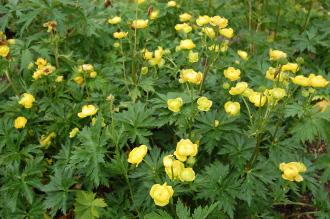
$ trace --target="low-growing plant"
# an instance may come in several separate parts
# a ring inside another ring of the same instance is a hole
[[[232,218],[299,218],[305,215],[317,218],[330,218],[329,186],[330,174],[330,159],[328,146],[330,142],[330,119],[329,52],[329,3],[322,1],[197,1],[169,1],[137,0],[133,1],[43,0],[9,1],[0,0],[0,75],[0,192],[0,218],[73,218],[80,219],[109,218],[181,219]]]

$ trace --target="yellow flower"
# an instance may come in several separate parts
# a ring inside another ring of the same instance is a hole
[[[171,168],[173,165],[173,160],[174,162],[173,157],[173,155],[168,155],[163,158],[163,163],[164,167],[169,168]]]
[[[62,82],[63,82],[64,76],[57,76],[55,80],[55,82],[59,83]]]
[[[209,23],[210,21],[210,17],[206,15],[202,16],[199,16],[196,20],[196,24],[199,26],[203,26]]]
[[[153,58],[153,53],[148,50],[149,49],[144,49],[143,52],[143,58],[147,60],[149,60]]]
[[[286,93],[285,89],[281,88],[274,88],[270,90],[269,91],[269,92],[273,98],[275,98],[277,100],[283,99],[286,95]]]
[[[225,18],[218,16],[213,16],[215,17],[211,17],[210,20],[210,24],[213,26],[218,26],[219,28],[223,28],[227,27],[228,23],[228,20]]]
[[[237,95],[241,94],[248,88],[248,84],[245,82],[238,82],[235,87],[232,87],[229,91],[230,94],[233,95]]]
[[[194,63],[198,62],[199,58],[199,56],[198,52],[194,52],[191,50],[190,52],[189,50],[188,56],[188,60],[190,63]]]
[[[150,19],[153,20],[157,19],[159,15],[159,11],[157,10],[155,10],[151,12],[149,16]]]
[[[281,67],[281,71],[283,72],[287,71],[291,71],[292,73],[296,73],[299,69],[299,67],[297,63],[288,63],[286,64]]]
[[[230,84],[228,82],[224,82],[222,86],[223,88],[227,90],[228,89],[230,88]]]
[[[78,84],[81,85],[84,83],[84,78],[81,76],[77,76],[72,79]]]
[[[52,139],[56,137],[56,133],[53,132],[48,135],[49,136],[42,135],[40,140],[39,143],[44,147],[47,149],[52,142]]]
[[[129,32],[114,32],[113,35],[113,37],[117,39],[121,39],[127,37],[128,33]]]
[[[180,15],[179,16],[181,22],[185,22],[190,20],[192,16],[191,15],[187,13],[184,13]]]
[[[137,166],[142,162],[148,151],[148,149],[146,145],[142,145],[138,147],[136,147],[129,153],[128,162]]]
[[[224,106],[226,113],[231,114],[229,115],[234,116],[238,114],[239,114],[240,110],[240,104],[237,102],[227,101],[229,102],[226,102]]]
[[[183,104],[183,102],[182,98],[178,97],[179,98],[172,99],[168,99],[167,101],[167,105],[168,109],[172,111],[173,112],[178,112],[180,111]]]
[[[191,39],[187,39],[185,40],[181,40],[180,42],[180,46],[179,44],[180,49],[185,49],[190,50],[196,47],[196,46]]]
[[[46,60],[42,58],[38,58],[35,63],[38,67],[39,68],[47,65],[47,61]]]
[[[191,140],[187,139],[182,139],[177,143],[176,150],[174,153],[174,154],[178,160],[183,161],[185,161],[186,160],[188,156],[196,156],[198,151],[198,145],[191,142]]]
[[[219,31],[220,35],[221,35],[229,39],[231,39],[234,35],[234,30],[231,28],[223,28],[225,29],[220,29]]]
[[[72,129],[69,134],[69,138],[74,138],[79,132],[80,131],[79,128],[76,127]]]
[[[80,67],[82,67],[82,70],[89,72],[89,71],[93,71],[94,69],[93,65],[91,64],[84,64]]]
[[[27,122],[27,119],[24,117],[20,116],[16,118],[14,122],[14,126],[16,129],[20,129],[24,128]]]
[[[97,72],[95,71],[91,71],[89,74],[90,78],[95,78],[97,76]]]
[[[316,76],[314,74],[310,74],[308,78],[310,83],[310,87],[311,86],[315,88],[321,88],[326,87],[329,83],[329,81],[328,81],[320,75]]]
[[[184,24],[176,24],[175,27],[176,31],[183,31],[184,33],[188,33],[192,31],[192,27],[188,24],[186,23],[182,23]]]
[[[137,19],[139,20],[134,20],[132,23],[132,28],[137,29],[142,29],[147,27],[148,25],[148,20],[147,20]]]
[[[166,182],[162,185],[158,184],[154,184],[151,188],[149,195],[153,198],[155,204],[162,207],[167,205],[168,204],[170,199],[173,195],[174,192],[171,186],[168,186]]]
[[[198,109],[201,111],[209,111],[212,105],[212,101],[210,100],[206,97],[200,97],[200,99],[199,97],[197,101],[198,107]]]
[[[307,87],[305,86],[310,86],[310,82],[309,78],[306,77],[302,75],[299,75],[291,78],[292,83],[293,83],[300,86]]]
[[[279,72],[276,77],[275,79],[276,68],[270,67],[269,68],[266,72],[266,76],[265,77],[270,80],[275,81],[280,81],[280,82],[284,80],[284,73]]]
[[[303,163],[299,162],[290,162],[288,163],[282,163],[279,165],[279,169],[283,172],[282,177],[282,178],[286,180],[299,182],[303,181],[303,177],[299,174],[307,171],[307,170],[306,166]]]
[[[179,178],[181,181],[185,181],[190,182],[195,180],[195,173],[193,169],[191,168],[184,168],[181,172]]]
[[[237,53],[240,57],[242,59],[246,61],[248,60],[248,53],[246,51],[238,50]]]
[[[265,102],[266,104],[267,99],[266,95],[262,94],[264,93],[256,92],[252,92],[254,93],[251,93],[249,97],[248,97],[250,102],[254,104],[256,107],[260,107],[264,106]]]
[[[202,32],[210,38],[213,39],[215,36],[215,32],[213,28],[209,27],[204,27],[203,29],[202,27]]]
[[[24,107],[28,109],[32,107],[33,103],[34,101],[35,103],[35,99],[34,96],[28,93],[24,93],[20,100],[19,99],[19,104],[24,106]]]
[[[198,85],[202,82],[203,78],[203,74],[200,72],[197,73],[197,72],[192,69],[182,69],[180,73],[180,77],[179,82],[182,83],[188,82],[194,84]]]
[[[178,4],[174,1],[169,1],[167,4],[168,7],[176,7],[177,5]]]
[[[287,54],[282,51],[278,50],[274,50],[270,49],[269,51],[269,55],[270,59],[269,60],[275,61],[280,59],[284,59],[287,58]]]
[[[8,56],[6,55],[8,55],[10,50],[8,46],[4,45],[0,46],[0,56],[4,58]]]
[[[114,25],[120,23],[122,19],[120,18],[122,17],[116,16],[115,17],[108,19],[108,23]]]
[[[93,105],[84,105],[82,108],[82,112],[80,112],[77,114],[79,118],[83,118],[94,115],[97,113],[98,109]]]
[[[318,111],[323,112],[325,112],[330,105],[330,101],[328,100],[322,100],[318,102],[313,106],[317,107]]]
[[[220,125],[220,121],[218,120],[214,120],[214,122],[213,126],[216,128]]]
[[[116,42],[112,45],[116,48],[119,48],[120,47],[120,43],[118,42]]]
[[[171,180],[179,178],[180,176],[181,171],[184,169],[184,165],[181,161],[173,159],[172,164],[171,166],[165,166],[165,171],[167,175]]]
[[[240,70],[233,67],[228,67],[228,68],[224,70],[224,76],[231,81],[234,81],[239,79],[240,77],[241,72]]]

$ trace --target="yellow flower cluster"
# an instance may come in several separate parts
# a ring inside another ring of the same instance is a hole
[[[165,64],[165,60],[163,58],[165,51],[162,47],[158,47],[158,49],[154,51],[154,53],[150,51],[147,49],[142,50],[143,54],[143,58],[146,60],[148,60],[148,63],[152,66],[156,66],[161,67]]]
[[[329,81],[327,80],[321,75],[310,74],[308,77],[302,76],[304,75],[299,75],[291,78],[292,83],[296,84],[297,85],[305,87],[322,88],[326,87],[329,83]]]
[[[44,59],[42,58],[38,58],[35,63],[37,65],[37,69],[34,72],[32,76],[34,80],[38,80],[39,79],[43,76],[47,76],[51,74],[51,73],[55,71],[55,67],[53,66]]]
[[[168,204],[170,199],[173,195],[174,192],[172,187],[167,185],[166,181],[163,185],[158,184],[154,184],[151,188],[150,192],[149,193],[150,195],[153,199],[155,204],[162,207],[167,205]]]
[[[294,181],[299,182],[303,181],[303,177],[299,174],[307,171],[307,170],[306,166],[303,163],[299,162],[291,162],[287,163],[282,163],[279,165],[279,169],[283,172],[282,177],[284,179],[290,181]]]
[[[181,83],[185,83],[187,82],[193,84],[198,85],[202,82],[203,78],[203,74],[201,72],[197,72],[192,69],[184,69],[180,71],[180,77],[179,82]]]
[[[91,64],[84,64],[78,67],[78,71],[76,75],[75,75],[73,79],[77,84],[81,85],[85,82],[85,78],[87,77],[91,78],[95,78],[97,76],[97,72],[94,70],[94,66]]]
[[[31,108],[33,104],[35,101],[35,99],[33,95],[28,93],[24,93],[18,103],[21,105],[22,105],[27,109]]]
[[[185,181],[190,182],[195,180],[195,174],[194,170],[190,167],[185,167],[184,163],[182,162],[188,161],[196,156],[198,151],[198,145],[191,142],[191,140],[187,139],[181,139],[177,144],[176,150],[172,156],[172,154],[168,155],[163,158],[163,164],[165,168],[165,171],[168,177],[173,180],[178,179],[183,182]]]
[[[77,114],[79,118],[83,118],[94,115],[97,113],[98,109],[93,105],[85,105],[82,107],[82,111]]]
[[[136,147],[129,153],[128,160],[129,163],[134,164],[137,166],[142,162],[148,151],[148,149],[146,145],[142,145],[138,147]]]

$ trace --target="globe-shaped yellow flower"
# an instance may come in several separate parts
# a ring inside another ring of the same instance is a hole
[[[178,112],[180,111],[183,104],[183,102],[182,98],[178,97],[179,98],[172,99],[168,99],[167,101],[167,105],[168,109],[172,111],[173,112]]]
[[[182,13],[184,14],[179,15],[179,18],[181,22],[186,22],[190,20],[192,16],[191,15],[187,13]]]
[[[182,83],[188,82],[194,84],[198,85],[202,82],[203,78],[203,74],[201,72],[197,72],[192,69],[182,69],[180,73],[180,77],[179,82]]]
[[[212,105],[212,101],[210,100],[206,97],[200,97],[200,99],[199,97],[197,101],[198,107],[198,109],[201,111],[209,111]]]
[[[162,185],[158,184],[154,184],[151,188],[150,193],[149,193],[155,204],[162,207],[167,205],[168,204],[170,199],[173,195],[174,192],[171,186],[168,186],[166,182]]]
[[[283,172],[282,177],[282,178],[286,180],[299,182],[303,181],[303,177],[299,174],[307,171],[307,170],[306,166],[303,163],[299,162],[290,162],[288,163],[282,163],[279,165],[279,169]]]
[[[308,78],[309,80],[310,86],[311,86],[315,88],[321,88],[326,87],[329,83],[329,81],[328,81],[320,75],[316,76],[314,74],[310,74]]]
[[[108,23],[113,25],[117,24],[121,22],[121,17],[117,16],[114,17],[109,19],[108,18]]]
[[[185,33],[188,33],[192,31],[192,27],[188,24],[186,23],[182,23],[184,24],[179,24],[175,25],[176,32],[177,31],[181,31]]]
[[[169,1],[167,4],[168,7],[176,7],[177,5],[176,1]]]
[[[229,91],[230,94],[233,95],[237,95],[241,94],[248,88],[248,84],[245,82],[238,82],[235,87],[232,87]]]
[[[240,70],[233,67],[228,67],[228,68],[224,70],[224,76],[231,81],[235,81],[239,79],[240,77],[241,72]]]
[[[139,20],[135,20],[133,21],[131,26],[133,27],[131,28],[138,29],[143,29],[147,27],[148,26],[148,22],[150,21],[146,20],[138,19]]]
[[[256,107],[260,107],[264,106],[267,100],[266,94],[265,96],[263,93],[258,92],[254,92],[248,97],[250,102],[254,104]]]
[[[184,168],[181,172],[179,178],[181,181],[185,181],[190,182],[195,180],[195,173],[193,169],[191,168]]]
[[[224,36],[226,38],[231,39],[234,35],[234,30],[231,28],[224,28],[219,30],[220,35]]]
[[[8,56],[6,55],[8,55],[10,50],[9,47],[5,45],[1,45],[0,48],[0,56],[4,58]]]
[[[69,134],[69,138],[73,138],[80,132],[79,128],[76,127],[72,129]]]
[[[274,61],[281,59],[283,59],[287,58],[287,54],[284,52],[283,51],[270,49],[269,52],[269,60]]]
[[[24,93],[19,101],[19,104],[24,106],[24,107],[28,109],[32,107],[32,106],[35,101],[35,99],[33,95],[28,93]]]
[[[16,118],[14,122],[14,126],[16,129],[20,129],[24,128],[27,122],[27,119],[25,118],[26,117],[20,116]]]
[[[210,17],[206,15],[202,16],[199,16],[196,20],[196,24],[199,26],[203,26],[209,23],[210,21]]]
[[[98,109],[93,105],[85,105],[82,107],[82,111],[78,113],[78,117],[81,118],[83,118],[94,115],[97,113]]]
[[[190,39],[184,39],[186,40],[181,40],[180,43],[179,48],[183,50],[190,50],[196,47],[196,46],[192,40]]]
[[[127,37],[128,33],[129,32],[114,32],[113,35],[113,37],[117,39],[121,39]]]
[[[138,147],[136,147],[129,153],[128,160],[129,163],[134,164],[137,166],[142,162],[148,151],[148,149],[146,145],[142,145]]]
[[[178,160],[183,161],[185,161],[186,160],[188,156],[196,156],[198,152],[198,145],[191,142],[191,140],[187,139],[182,139],[177,143],[176,150],[174,153],[174,154]]]
[[[299,75],[291,78],[292,83],[293,83],[300,86],[307,87],[305,86],[310,86],[310,82],[309,78],[306,77],[302,75]]]
[[[281,70],[282,72],[289,71],[293,73],[296,73],[299,69],[299,65],[296,63],[288,63],[284,65],[282,65]]]
[[[210,22],[209,23],[213,26],[218,26],[220,28],[226,28],[228,24],[228,20],[225,18],[219,16],[215,16],[210,18]]]
[[[229,102],[226,102],[224,106],[226,113],[227,113],[232,116],[238,115],[240,112],[240,104],[237,102],[227,101]]]
[[[212,39],[215,38],[215,34],[216,36],[214,29],[210,27],[204,27],[203,29],[202,27],[202,32],[207,36]]]
[[[248,53],[247,52],[242,50],[238,50],[237,53],[240,58],[246,61],[248,60]]]
[[[188,60],[190,63],[194,63],[198,62],[199,58],[199,56],[198,52],[194,52],[191,50],[190,52],[189,50],[188,56]]]

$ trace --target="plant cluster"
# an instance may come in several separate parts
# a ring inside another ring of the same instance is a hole
[[[144,0],[125,1],[95,0],[38,0],[12,1],[0,0],[0,85],[0,218],[26,219],[72,217],[77,219],[112,218],[178,219],[235,218],[281,218],[285,212],[287,218],[304,215],[327,219],[330,214],[330,205],[328,191],[330,176],[330,102],[329,67],[330,53],[329,4],[325,1],[220,1],[166,1]]]

